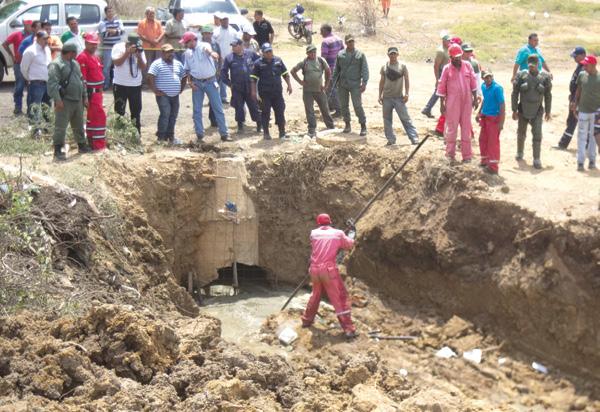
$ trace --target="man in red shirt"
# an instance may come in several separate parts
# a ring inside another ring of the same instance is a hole
[[[104,83],[103,66],[99,58],[96,53],[100,39],[97,33],[87,33],[84,35],[85,47],[83,52],[78,55],[76,59],[80,66],[83,78],[87,89],[88,101],[86,128],[86,134],[90,147],[95,151],[106,149],[106,114],[103,107],[103,87]]]
[[[310,237],[312,248],[309,271],[313,290],[306,308],[302,316],[302,327],[310,327],[313,322],[319,308],[322,294],[326,294],[334,308],[339,321],[347,338],[351,339],[357,336],[356,330],[351,317],[351,305],[348,299],[347,292],[336,263],[337,254],[340,249],[349,250],[354,246],[354,228],[348,237],[343,231],[333,228],[329,214],[320,214],[317,218],[317,223],[319,227],[311,231]]]
[[[15,105],[13,113],[16,115],[22,115],[22,101],[25,84],[25,80],[21,74],[20,65],[22,56],[18,50],[23,39],[32,34],[31,28],[32,24],[32,20],[24,20],[23,23],[24,27],[22,31],[16,31],[10,34],[2,44],[2,45],[9,55],[13,62],[13,67],[15,78],[15,88],[13,94],[14,103]],[[12,52],[8,46],[13,45],[13,50]]]

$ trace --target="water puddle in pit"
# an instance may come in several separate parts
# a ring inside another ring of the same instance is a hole
[[[238,296],[228,296],[229,288],[220,286],[215,289],[211,289],[211,293],[219,292],[222,296],[212,296],[205,299],[201,308],[201,313],[215,317],[221,321],[222,337],[225,341],[236,343],[241,347],[254,353],[276,353],[284,355],[288,352],[284,347],[274,347],[260,341],[260,329],[267,317],[278,312],[294,290],[292,287],[281,287],[274,289],[260,285],[252,284],[241,286]],[[300,291],[292,303],[298,299],[306,299],[306,295],[310,295],[305,291]],[[298,318],[298,327],[300,322]]]

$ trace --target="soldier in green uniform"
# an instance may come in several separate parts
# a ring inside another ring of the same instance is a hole
[[[74,137],[78,143],[79,153],[87,153],[91,151],[84,135],[83,108],[88,106],[87,95],[80,67],[75,58],[77,54],[77,45],[68,43],[62,46],[61,56],[49,64],[48,93],[55,105],[55,128],[53,137],[54,151],[54,159],[58,161],[66,161],[66,156],[62,151],[65,142],[66,128],[70,122]]]
[[[524,70],[518,73],[513,85],[512,98],[512,105],[513,119],[518,121],[517,137],[518,141],[516,161],[523,160],[524,145],[526,137],[527,125],[531,125],[532,133],[533,137],[532,142],[534,159],[533,164],[534,168],[538,169],[542,168],[540,157],[542,134],[542,126],[544,111],[547,122],[551,118],[552,88],[552,81],[549,73],[538,70],[539,59],[536,54],[532,54],[527,58],[528,66],[528,70]]]
[[[333,76],[336,83],[342,114],[345,124],[344,133],[351,133],[349,105],[349,99],[351,98],[354,109],[361,125],[361,130],[360,135],[364,137],[367,133],[365,112],[362,106],[362,93],[366,90],[366,86],[369,78],[369,71],[366,56],[361,52],[355,49],[355,43],[353,35],[349,34],[345,36],[346,48],[338,53]]]

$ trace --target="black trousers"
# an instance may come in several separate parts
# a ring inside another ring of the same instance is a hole
[[[122,116],[124,116],[126,112],[126,105],[129,101],[129,109],[131,118],[134,122],[135,126],[140,134],[141,136],[141,121],[142,99],[142,86],[125,86],[114,84],[113,88],[114,98],[114,106],[115,112]]]
[[[579,120],[575,116],[570,109],[567,120],[567,126],[558,144],[560,148],[566,149],[568,146],[572,138]]]
[[[277,124],[280,132],[285,131],[285,103],[282,91],[270,92],[258,92],[262,101],[261,121],[264,132],[269,131],[269,125],[271,110],[272,108],[275,115],[275,124]]]

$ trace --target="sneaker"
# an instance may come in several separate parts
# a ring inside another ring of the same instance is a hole
[[[222,136],[221,137],[221,141],[226,142],[231,142],[234,140],[228,135],[224,135]]]
[[[349,340],[351,340],[357,338],[359,334],[355,331],[345,331],[344,334],[345,338]]]
[[[542,165],[540,160],[538,159],[534,159],[533,163],[533,167],[536,169],[542,169]]]
[[[279,134],[279,139],[283,139],[288,138],[288,137],[285,131],[280,131]]]
[[[197,137],[196,142],[199,144],[203,142],[204,136],[205,135],[197,134],[196,137]]]
[[[585,171],[584,164],[582,163],[578,163],[577,170],[578,171],[582,172]]]
[[[366,136],[367,134],[367,129],[366,124],[362,123],[364,124],[361,124],[360,136]]]
[[[590,170],[594,170],[597,169],[595,163],[591,162],[590,162],[588,166],[589,171]]]
[[[427,117],[430,118],[434,118],[435,116],[429,111],[425,109],[420,112]]]

